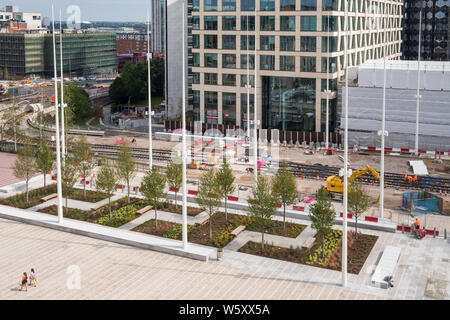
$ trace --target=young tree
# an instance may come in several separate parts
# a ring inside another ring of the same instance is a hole
[[[135,158],[131,149],[127,143],[123,143],[120,147],[118,154],[117,167],[117,173],[120,179],[126,183],[127,187],[127,201],[129,204],[130,198],[130,181],[135,177],[136,162]]]
[[[28,203],[29,197],[29,181],[36,172],[35,156],[34,152],[34,148],[30,145],[26,145],[19,149],[13,168],[15,177],[25,180],[26,188],[26,200]]]
[[[223,163],[220,169],[216,174],[217,181],[221,197],[224,198],[225,208],[225,213],[226,221],[228,224],[227,209],[227,204],[228,196],[234,192],[235,190],[235,186],[233,185],[235,178],[233,175],[232,170],[230,167],[230,165],[226,162],[226,158],[223,158]]]
[[[198,194],[196,200],[200,207],[204,210],[208,212],[209,216],[210,241],[212,239],[212,217],[216,210],[220,205],[221,201],[219,200],[220,192],[217,182],[216,174],[212,170],[208,170],[200,177],[199,183]]]
[[[158,228],[157,219],[157,210],[161,204],[161,198],[165,197],[164,189],[166,184],[166,179],[164,175],[160,173],[159,169],[153,166],[152,169],[147,172],[143,179],[141,187],[143,194],[146,198],[152,205],[154,209],[155,213],[155,222],[156,228]]]
[[[334,208],[331,202],[325,189],[322,188],[317,191],[317,201],[310,208],[310,218],[312,222],[311,227],[316,230],[318,235],[322,243],[322,258],[324,258],[325,236],[331,231],[334,224],[334,220],[336,215]]]
[[[54,152],[48,146],[46,141],[42,140],[40,144],[39,148],[36,154],[36,167],[40,173],[42,173],[44,177],[44,188],[46,185],[46,174],[52,170],[54,166],[54,162],[56,158]]]
[[[283,206],[283,226],[284,232],[286,231],[285,224],[285,216],[286,206],[294,203],[298,196],[297,189],[297,182],[294,175],[288,170],[288,165],[286,161],[283,161],[278,171],[275,176],[273,183],[273,191],[275,196],[276,196]]]
[[[249,206],[249,212],[250,216],[254,218],[256,223],[261,227],[262,237],[262,252],[264,252],[264,238],[265,228],[272,219],[273,215],[276,213],[277,205],[278,200],[272,191],[272,187],[269,179],[264,176],[258,176],[256,188],[253,188],[252,195],[248,200]]]
[[[102,165],[100,169],[97,174],[96,185],[96,190],[103,192],[108,196],[109,202],[109,213],[111,218],[111,197],[113,196],[118,184],[118,179],[116,171],[104,158],[102,161]]]
[[[174,160],[176,161],[171,161],[167,167],[166,175],[167,181],[169,188],[174,189],[175,191],[175,206],[177,209],[177,194],[182,184],[182,163],[178,161]]]
[[[79,164],[78,168],[78,172],[84,177],[83,190],[83,194],[84,200],[86,197],[86,182],[91,173],[94,166],[94,160],[91,148],[87,141],[86,136],[83,135],[75,144],[73,152],[74,160]]]
[[[350,189],[348,193],[348,210],[355,218],[355,239],[357,239],[357,229],[358,219],[363,213],[369,209],[371,202],[368,192],[361,184],[357,182],[353,182]]]
[[[71,190],[75,184],[77,180],[78,176],[78,170],[76,166],[76,159],[72,156],[67,155],[65,161],[61,163],[61,173],[62,191],[65,198],[65,202],[66,214],[68,210],[68,197]]]

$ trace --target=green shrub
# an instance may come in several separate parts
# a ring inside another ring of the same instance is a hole
[[[218,236],[214,239],[214,245],[219,248],[221,248],[223,247],[231,241],[233,237],[230,232],[228,227],[227,229],[221,230],[221,231]]]
[[[174,239],[179,239],[182,235],[182,224],[178,224],[180,225],[177,225],[170,230],[169,230],[162,236],[164,237]],[[187,225],[187,229],[188,233],[195,227],[191,225]]]
[[[108,214],[104,216],[97,220],[97,223],[104,225],[116,227],[124,224],[132,220],[136,217],[136,214],[137,210],[135,205],[130,205],[121,208],[117,210],[111,212],[111,218],[109,214]]]

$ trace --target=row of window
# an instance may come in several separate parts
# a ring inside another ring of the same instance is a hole
[[[317,72],[316,63],[316,57],[308,57],[304,56],[300,58],[300,72]],[[295,63],[296,57],[294,56],[280,56],[280,71],[296,71]],[[260,70],[275,70],[275,55],[260,55]],[[327,61],[329,61],[328,67],[328,71],[332,73],[337,71],[337,58],[333,57],[327,58],[322,56],[321,61],[321,72],[327,72]],[[222,54],[222,68],[229,69],[237,69],[237,60],[235,54]],[[255,69],[255,56],[252,54],[247,55],[240,55],[240,69],[247,69],[247,63],[249,69]],[[218,54],[210,53],[204,53],[204,67],[217,68],[218,66]],[[198,53],[194,53],[194,60],[193,67],[200,67],[200,56]],[[194,84],[199,84],[200,82],[199,73],[194,73]],[[205,73],[205,84],[217,84],[217,77],[213,83],[206,79],[206,74],[215,74],[213,73]],[[230,83],[229,85],[235,85]]]
[[[317,16],[300,16],[300,31],[317,31]],[[280,16],[280,31],[296,31],[296,16]],[[322,16],[322,31],[337,31],[338,25],[338,16]],[[260,16],[260,31],[275,31],[275,16]],[[255,16],[240,16],[241,31],[255,31]],[[227,31],[232,31],[236,30],[236,16],[222,16],[222,30]],[[218,16],[204,16],[204,30],[218,30]],[[192,22],[193,30],[200,30],[200,16],[192,16]]]
[[[280,0],[279,5],[280,11],[293,11],[297,10],[306,11],[317,11],[317,0],[301,0],[300,8],[296,8],[296,0]],[[260,0],[260,11],[275,11],[275,0]],[[222,6],[221,11],[236,11],[236,0],[222,0]],[[322,10],[337,10],[338,0],[322,0]],[[204,11],[218,11],[218,0],[204,0]],[[255,0],[241,0],[241,11],[255,11]],[[193,11],[200,11],[200,0],[193,0]]]
[[[300,39],[300,51],[305,52],[316,52],[316,37],[306,36],[302,36]],[[279,41],[280,51],[296,51],[295,46],[295,36],[279,36]],[[240,50],[255,50],[255,35],[240,35]],[[337,37],[322,37],[322,52],[337,52]],[[259,50],[268,51],[275,51],[275,36],[260,36],[260,45]],[[234,50],[237,48],[235,35],[222,35],[222,44],[221,49]],[[204,39],[204,49],[219,49],[218,40],[218,35],[203,35]],[[193,38],[193,48],[196,49],[200,48],[200,35],[194,33]]]

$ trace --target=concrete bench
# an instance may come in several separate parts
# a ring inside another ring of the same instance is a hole
[[[371,284],[374,286],[386,289],[389,288],[389,283],[386,278],[390,276],[393,277],[394,272],[400,256],[401,248],[387,245],[374,272],[371,279]]]
[[[209,219],[209,215],[207,215],[204,217],[196,223],[197,226],[201,226],[205,224]]]
[[[102,203],[104,204],[99,204],[91,208],[91,211],[96,211],[105,206],[109,204],[107,203]]]
[[[315,237],[311,237],[309,238],[303,243],[301,247],[305,249],[310,249],[315,241],[316,239]]]
[[[239,226],[231,232],[231,235],[237,236],[243,231],[247,228],[246,227],[245,225],[240,225],[242,226]]]
[[[41,199],[42,202],[46,202],[52,199],[57,197],[58,195],[59,194],[56,193],[52,194],[42,198]]]
[[[153,208],[151,205],[149,205],[137,211],[137,214],[141,215],[149,211]]]

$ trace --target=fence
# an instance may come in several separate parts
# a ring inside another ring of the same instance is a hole
[[[413,214],[416,215],[435,213],[436,212],[443,213],[443,199],[440,197],[425,191],[418,191],[414,192],[404,192],[402,199],[402,207]]]

